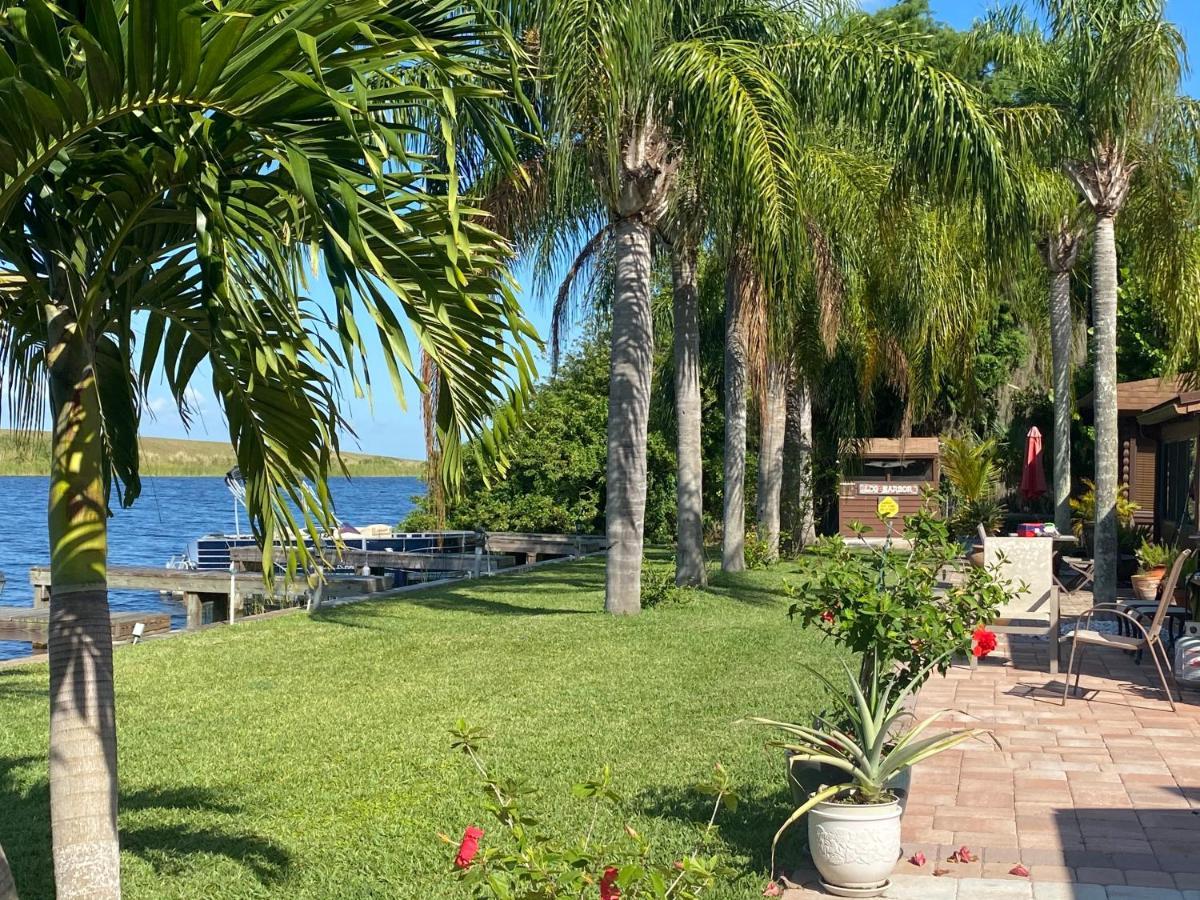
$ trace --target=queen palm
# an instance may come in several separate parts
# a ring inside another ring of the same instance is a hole
[[[1069,175],[1091,217],[1093,342],[1096,446],[1095,591],[1098,601],[1115,598],[1118,545],[1116,507],[1119,473],[1116,384],[1118,262],[1115,227],[1119,213],[1155,207],[1155,202],[1127,203],[1143,191],[1180,190],[1179,177],[1166,186],[1157,177],[1138,178],[1143,163],[1162,156],[1162,141],[1169,135],[1194,145],[1196,131],[1190,103],[1178,95],[1185,49],[1181,33],[1165,19],[1163,0],[1043,0],[1038,4],[1049,26],[1044,29],[1014,10],[995,16],[986,26],[1000,73],[1009,79],[1015,99],[1055,111],[1057,125],[1042,143],[1049,160]],[[1187,307],[1189,298],[1179,292],[1180,277],[1164,277],[1160,282],[1165,291],[1154,299],[1169,311]],[[1178,234],[1186,244],[1186,222],[1176,216],[1149,223],[1130,223],[1134,230]],[[1066,263],[1072,243],[1060,229],[1051,232],[1051,248]],[[1170,166],[1157,168],[1156,177],[1171,172]]]
[[[438,426],[451,484],[463,438],[482,433],[493,409],[530,381],[524,335],[531,333],[506,285],[506,245],[477,222],[461,193],[453,148],[459,139],[503,157],[513,149],[500,107],[513,99],[513,47],[485,16],[458,2],[230,0],[217,8],[184,0],[100,0],[60,3],[0,3],[0,61],[5,113],[0,119],[0,373],[11,390],[10,418],[32,427],[48,400],[52,422],[52,467],[48,512],[52,581],[50,612],[50,786],[55,875],[59,897],[119,897],[115,713],[106,578],[106,521],[114,493],[126,505],[139,495],[137,428],[150,381],[160,373],[183,412],[197,372],[207,367],[241,468],[254,532],[269,560],[272,542],[314,535],[332,521],[326,480],[338,464],[340,369],[356,392],[370,389],[364,333],[375,332],[397,395],[414,366],[404,324],[439,370]],[[447,147],[443,193],[424,190],[431,134]],[[309,298],[306,277],[321,267],[332,291],[327,302]]]

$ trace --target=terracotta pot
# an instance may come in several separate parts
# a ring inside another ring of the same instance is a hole
[[[1162,579],[1162,574],[1156,575],[1149,572],[1131,576],[1131,584],[1136,598],[1140,601],[1150,603],[1156,600],[1158,589]]]

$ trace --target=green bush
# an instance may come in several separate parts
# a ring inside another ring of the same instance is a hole
[[[850,545],[840,536],[821,538],[813,548],[822,563],[801,573],[784,588],[792,601],[788,616],[827,633],[832,639],[868,660],[877,658],[880,666],[899,667],[901,682],[933,667],[944,673],[953,654],[970,653],[975,630],[992,622],[1007,599],[1011,584],[999,578],[997,572],[973,566],[962,559],[960,546],[951,540],[947,523],[935,513],[939,499],[936,494],[928,496],[924,510],[905,518],[906,535],[913,545],[911,551]],[[957,574],[951,583],[942,583],[947,573]]]
[[[696,588],[676,585],[674,571],[672,567],[643,560],[641,581],[641,606],[646,608],[691,602],[695,598]]]
[[[608,406],[608,350],[601,336],[584,342],[578,353],[564,360],[557,375],[540,384],[522,415],[525,425],[506,448],[509,466],[503,477],[484,477],[471,447],[464,451],[465,473],[459,496],[448,499],[446,525],[453,529],[563,533],[604,533],[607,410]],[[661,543],[673,540],[675,524],[675,457],[672,447],[673,436],[656,427],[649,432],[645,533],[647,541]],[[426,530],[432,521],[428,504],[422,500],[400,526],[405,530]]]

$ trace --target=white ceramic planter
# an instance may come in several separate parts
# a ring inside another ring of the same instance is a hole
[[[807,814],[810,852],[826,888],[838,896],[873,897],[883,893],[901,852],[901,807],[897,802],[881,804],[859,805],[820,803]]]

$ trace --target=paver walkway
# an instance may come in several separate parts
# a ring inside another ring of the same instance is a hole
[[[946,714],[946,722],[988,728],[996,742],[972,742],[918,765],[903,823],[904,857],[925,853],[925,867],[901,863],[888,897],[945,900],[976,897],[1099,900],[1200,900],[1200,694],[1189,692],[1173,714],[1161,692],[1149,657],[1139,667],[1130,656],[1112,651],[1090,651],[1083,657],[1082,697],[1071,696],[1062,707],[1063,676],[1049,676],[1047,640],[1001,637],[999,649],[974,671],[958,665],[944,678],[934,677],[919,695],[918,714],[930,714],[943,707],[963,711]],[[977,861],[952,864],[947,857],[965,845]],[[788,900],[818,896],[810,890],[790,890]],[[800,884],[815,885],[815,873],[795,873]],[[1030,871],[1029,878],[1008,874],[1018,863]]]

